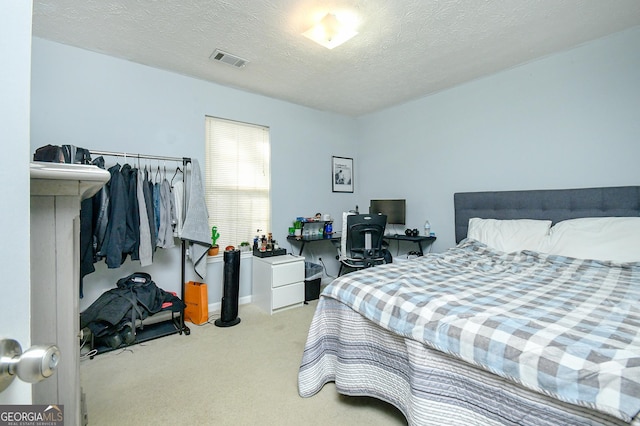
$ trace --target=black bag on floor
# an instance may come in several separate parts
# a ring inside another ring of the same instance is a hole
[[[184,309],[184,303],[180,298],[157,287],[148,273],[137,272],[118,280],[117,287],[105,292],[80,315],[80,328],[88,327],[96,338],[107,338],[111,336],[126,334],[135,329],[137,320],[142,320],[162,310],[163,303],[171,301],[171,310],[177,312]],[[121,340],[126,343],[126,336]]]

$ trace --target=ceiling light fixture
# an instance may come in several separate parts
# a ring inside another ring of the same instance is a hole
[[[317,24],[302,34],[305,35],[304,36],[329,49],[332,49],[342,44],[358,34],[353,28],[340,21],[334,13],[327,13]]]

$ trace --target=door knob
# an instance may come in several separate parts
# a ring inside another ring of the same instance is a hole
[[[16,341],[12,339],[2,339],[0,342],[0,392],[4,391],[12,382],[16,376],[23,381],[30,383],[36,383],[52,375],[55,371],[58,365],[60,357],[60,352],[56,345],[34,345],[23,353],[20,344]]]

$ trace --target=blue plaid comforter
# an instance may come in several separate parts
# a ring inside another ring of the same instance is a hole
[[[476,241],[470,239],[443,253],[431,254],[415,260],[379,266],[345,275],[335,280],[324,290],[323,295],[337,299],[377,324],[397,334],[414,339],[532,389],[571,403],[596,409],[629,422],[640,410],[640,263],[621,264],[569,258],[526,251],[507,254],[495,251]]]

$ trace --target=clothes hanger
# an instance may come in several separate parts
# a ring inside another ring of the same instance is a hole
[[[171,185],[173,186],[174,179],[175,179],[178,173],[178,172],[183,173],[183,172],[180,167],[181,166],[177,166],[174,174],[171,180]]]

